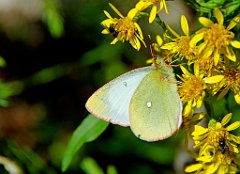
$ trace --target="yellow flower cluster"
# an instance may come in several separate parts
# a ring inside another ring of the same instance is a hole
[[[105,28],[102,32],[102,34],[111,34],[114,36],[114,40],[110,43],[113,44],[114,44],[118,41],[123,41],[121,42],[127,41],[137,50],[139,50],[141,47],[141,42],[145,45],[143,38],[142,30],[134,19],[136,13],[134,9],[130,11],[129,12],[127,16],[125,18],[116,8],[116,7],[111,4],[109,4],[112,9],[117,13],[120,18],[121,19],[114,18],[106,11],[104,11],[105,14],[108,19],[105,20],[101,23],[104,28]]]
[[[186,61],[189,69],[193,68],[193,74],[181,65],[181,69],[183,73],[182,77],[178,76],[182,82],[179,87],[179,91],[183,104],[185,104],[183,115],[185,117],[192,117],[195,108],[199,109],[201,107],[206,95],[206,91],[213,96],[219,93],[218,99],[222,98],[230,90],[234,93],[235,101],[240,105],[240,67],[233,48],[238,50],[240,47],[240,42],[234,38],[234,33],[230,31],[240,20],[239,16],[233,18],[226,28],[223,24],[224,20],[222,13],[219,9],[214,9],[214,15],[218,23],[215,23],[204,17],[200,17],[199,22],[204,26],[191,35],[190,36],[188,22],[185,16],[181,16],[181,26],[184,34],[182,37],[174,31],[171,27],[167,25],[168,30],[176,37],[174,38],[168,37],[169,41],[163,44],[163,40],[160,44],[157,42],[155,47],[157,52],[159,49],[165,50],[162,57],[177,58]]]
[[[240,136],[236,136],[228,132],[237,129],[240,125],[240,121],[236,121],[225,128],[224,126],[231,120],[232,114],[230,113],[223,118],[221,122],[217,122],[211,119],[208,125],[208,129],[201,126],[195,125],[192,134],[195,145],[194,148],[198,149],[199,153],[195,160],[199,163],[190,165],[185,168],[185,172],[189,173],[193,172],[201,174],[205,173],[210,174],[216,173],[220,174],[231,173],[236,173],[240,160],[239,155],[240,153],[238,147],[240,143]]]
[[[151,6],[152,8],[150,12],[149,19],[149,23],[152,23],[156,17],[157,14],[164,8],[167,14],[168,12],[165,0],[140,0],[128,13],[126,17],[125,17],[119,12],[117,8],[110,3],[109,4],[110,6],[120,18],[113,18],[107,11],[103,11],[108,19],[105,20],[101,23],[104,28],[104,29],[101,34],[111,34],[114,36],[114,40],[110,44],[114,44],[118,41],[123,41],[121,42],[127,41],[131,44],[134,49],[139,50],[141,47],[141,43],[145,46],[146,46],[144,40],[141,28],[140,27],[137,23],[136,21],[139,14],[141,12],[145,10],[149,7]]]
[[[234,95],[235,103],[240,104],[240,67],[238,55],[236,53],[240,48],[240,42],[235,35],[233,31],[234,27],[240,22],[240,16],[235,17],[226,24],[223,14],[220,9],[213,9],[213,18],[199,17],[200,28],[194,32],[190,32],[188,22],[186,17],[182,15],[180,21],[183,35],[177,33],[168,25],[162,22],[164,31],[163,38],[159,35],[156,36],[156,43],[152,44],[155,53],[169,62],[180,60],[180,67],[182,74],[176,76],[180,79],[179,94],[184,107],[183,112],[183,127],[186,132],[192,135],[195,143],[195,148],[199,150],[198,157],[196,157],[197,164],[191,165],[186,168],[185,172],[208,173],[236,173],[240,157],[239,151],[240,137],[229,133],[240,126],[240,122],[238,121],[226,127],[223,127],[231,120],[231,114],[227,114],[221,122],[211,120],[206,128],[196,125],[208,113],[195,113],[195,109],[199,109],[204,103],[207,97],[211,97],[218,94],[217,99],[222,99],[230,90]],[[116,12],[119,18],[113,18],[107,11],[103,11],[108,19],[101,22],[103,29],[102,34],[111,34],[114,38],[111,44],[115,44],[118,41],[129,42],[133,48],[139,51],[142,45],[146,46],[143,34],[141,29],[137,22],[142,16],[147,14],[150,25],[158,16],[158,14],[163,8],[168,15],[168,11],[165,0],[139,0],[132,9],[131,8],[125,18],[112,4],[108,5]],[[150,13],[144,11],[150,7]],[[152,63],[152,58],[146,62]]]

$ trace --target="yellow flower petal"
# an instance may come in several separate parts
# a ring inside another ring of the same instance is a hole
[[[217,163],[213,163],[207,168],[206,173],[209,174],[214,174],[217,170],[219,167],[219,163],[215,164]]]
[[[239,153],[239,151],[237,147],[235,147],[231,142],[231,144],[233,148],[233,152],[235,153]]]
[[[124,17],[113,4],[109,3],[109,5],[113,10],[114,12],[115,10],[115,14],[116,13],[120,16],[118,17],[124,18]]]
[[[197,110],[198,109],[202,106],[203,100],[202,99],[198,99],[196,105]]]
[[[191,40],[189,44],[190,44],[190,48],[191,47],[197,46],[196,45],[199,41],[203,39],[204,35],[204,33],[198,33],[200,34],[196,34]]]
[[[156,17],[157,11],[157,6],[153,6],[150,12],[149,21],[149,23],[152,23]]]
[[[203,166],[204,165],[200,163],[198,164],[193,164],[189,166],[188,165],[185,169],[185,172],[189,172],[187,173],[197,171],[201,169]]]
[[[204,17],[200,17],[199,20],[200,23],[206,27],[211,27],[214,23],[209,19]]]
[[[111,15],[106,11],[104,9],[104,14],[105,14],[107,18],[112,19]]]
[[[135,6],[135,7],[138,11],[142,11],[149,7],[152,3],[150,2],[143,1],[139,1]]]
[[[208,132],[208,129],[201,126],[195,125],[194,127],[194,131],[192,133],[193,136],[197,136],[202,135]]]
[[[189,101],[185,107],[184,106],[183,115],[185,116],[189,115],[190,111],[191,113],[192,107],[192,101]]]
[[[225,55],[228,59],[233,61],[234,63],[236,60],[236,56],[232,49],[228,47],[226,47],[226,49],[227,53]]]
[[[223,174],[227,173],[227,170],[225,165],[220,165],[218,170],[217,173],[218,174]]]
[[[224,19],[222,12],[218,9],[214,9],[213,14],[214,12],[214,15],[217,20],[219,24],[223,25]]]
[[[232,117],[232,113],[228,113],[230,114],[225,115],[221,122],[222,125],[226,125],[231,119]]]
[[[233,123],[227,127],[226,128],[227,131],[231,131],[237,129],[239,126],[240,128],[240,121],[237,121]]]
[[[164,0],[160,2],[163,4],[166,14],[168,14],[169,13],[167,8],[166,1]]]
[[[214,50],[214,49],[207,47],[206,47],[203,54],[203,58],[207,58],[206,59],[210,57],[212,54]],[[217,50],[216,49],[216,51],[217,51]]]
[[[231,140],[237,143],[238,144],[240,144],[240,136],[236,136],[232,134],[229,134],[230,138],[230,140]]]
[[[216,66],[217,65],[219,61],[220,55],[217,49],[216,51],[215,49],[214,54],[214,58],[213,56],[214,60],[214,65]]]
[[[229,87],[225,87],[218,96],[217,99],[218,100],[222,98],[226,95],[229,90]],[[217,91],[212,94],[214,95],[219,91]]]
[[[224,77],[224,75],[214,75],[216,76],[206,77],[203,79],[205,83],[212,84],[220,82]]]
[[[197,102],[196,103],[196,98],[194,98],[192,103],[192,107],[195,107]]]
[[[215,147],[207,143],[204,143],[204,146],[203,144],[199,152],[200,157],[201,156],[210,156],[212,158],[215,153],[216,149],[215,151]]]
[[[159,12],[163,9],[163,5],[162,0],[161,1],[159,3],[159,8],[158,12]],[[164,1],[166,0],[163,0]],[[156,6],[156,5],[155,4],[155,6]]]
[[[163,44],[163,40],[162,40],[161,36],[157,35],[156,38],[156,40],[159,46],[161,46]]]
[[[240,103],[240,95],[239,94],[235,94],[234,96],[235,100],[239,105]]]
[[[175,45],[174,42],[168,42],[170,43],[165,43],[165,44],[161,46],[161,50],[162,49],[172,50]]]
[[[231,41],[230,44],[234,47],[240,49],[240,41],[234,40],[236,41]]]
[[[180,65],[180,67],[183,73],[186,74],[190,74],[186,68]]]
[[[137,37],[139,35],[138,39],[140,39],[145,46],[146,48],[145,42],[143,40],[143,35],[142,31],[140,27],[137,23],[134,23],[134,25],[136,28],[138,32],[138,33]]]
[[[139,11],[135,8],[134,8],[130,10],[127,15],[128,18],[133,19]]]
[[[188,22],[185,16],[183,14],[181,17],[181,24],[182,30],[187,37],[189,34],[189,29]]]
[[[202,141],[204,138],[198,138],[198,139],[194,137],[193,137],[193,140],[194,140],[195,144],[193,147],[196,149],[197,149],[200,147],[204,144],[202,143],[203,141]],[[205,138],[206,138],[206,137]],[[199,141],[200,140],[200,141]]]
[[[195,63],[194,66],[194,72],[195,76],[197,76],[198,78],[199,74],[199,63]]]
[[[238,24],[240,20],[240,16],[237,16],[233,18],[229,24],[226,29],[229,30],[231,30],[233,28]]]
[[[114,38],[114,40],[109,44],[116,44],[116,43],[119,39],[118,38]]]
[[[198,121],[204,118],[205,114],[206,113],[203,112],[199,113],[195,115],[194,116],[192,120],[193,122]]]
[[[104,28],[108,29],[112,24],[116,23],[114,19],[105,19],[105,20],[101,22],[101,24]]]
[[[201,161],[206,163],[207,162],[211,162],[212,158],[211,156],[207,155],[205,156],[201,156],[196,158],[197,161]]]
[[[141,47],[141,45],[140,41],[136,38],[133,39],[135,40],[131,40],[130,43],[134,49],[137,49],[135,50],[139,51]]]
[[[207,42],[205,42],[201,43],[198,47],[198,52],[199,54],[203,52],[202,51],[206,48],[207,44]]]
[[[103,29],[101,33],[104,34],[110,34],[109,30],[108,29],[104,29],[104,31]]]
[[[180,36],[168,25],[166,25],[167,29],[176,37],[179,38]]]

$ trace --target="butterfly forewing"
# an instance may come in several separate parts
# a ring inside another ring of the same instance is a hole
[[[177,90],[176,80],[172,75],[164,80],[165,76],[161,71],[161,66],[158,70],[153,71],[144,77],[133,95],[132,99],[130,103],[129,115],[130,123],[131,128],[135,135],[140,138],[147,141],[155,141],[159,140],[164,139],[170,136],[180,127],[182,120],[182,106]],[[170,73],[171,68],[168,72]]]
[[[153,68],[151,67],[143,67],[145,68],[140,68],[126,73],[120,76],[106,84],[95,92],[88,100],[86,104],[86,107],[88,111],[97,117],[113,123],[118,124],[124,126],[129,126],[129,108],[130,102],[134,92],[142,80],[147,74],[153,70]]]

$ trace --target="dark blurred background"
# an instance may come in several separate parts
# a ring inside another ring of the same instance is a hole
[[[16,162],[23,172],[36,174],[49,173],[61,173],[61,161],[68,142],[74,130],[88,114],[84,106],[87,99],[95,90],[118,75],[135,68],[146,66],[146,60],[151,57],[149,49],[144,47],[138,52],[128,44],[118,43],[114,45],[109,44],[113,38],[101,34],[102,28],[100,22],[105,19],[103,10],[107,10],[111,15],[117,17],[115,13],[108,5],[109,1],[89,0],[0,0],[0,50],[1,62],[0,76],[1,80],[0,89],[1,103],[0,114],[0,157],[4,157],[0,162],[0,173],[8,173],[4,166],[4,161]],[[114,125],[109,125],[105,132],[96,140],[83,146],[77,154],[71,165],[65,173],[89,173],[84,167],[85,163],[99,168],[105,173],[109,165],[113,165],[118,173],[141,174],[168,173],[177,173],[182,170],[181,139],[181,132],[166,140],[159,142],[150,143],[140,140],[133,135],[130,129]],[[187,15],[191,18],[191,12],[181,0],[178,5],[170,2],[169,7],[174,13],[171,18],[163,13],[163,17],[179,32],[180,27],[179,23],[181,14]],[[147,43],[147,35],[151,34],[153,41],[156,34],[162,29],[155,23],[148,25],[145,17],[140,23]],[[134,6],[136,1],[116,1],[111,1],[124,15]]]

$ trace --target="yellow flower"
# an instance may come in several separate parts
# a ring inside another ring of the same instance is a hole
[[[171,27],[167,25],[168,30],[170,30],[172,34],[177,38],[173,39],[173,42],[170,42],[165,44],[160,48],[165,49],[166,49],[170,51],[174,56],[178,56],[181,58],[185,58],[187,59],[189,64],[191,64],[195,56],[194,51],[194,47],[190,47],[190,43],[189,45],[191,39],[189,33],[189,28],[187,20],[185,16],[183,14],[181,17],[181,24],[182,30],[185,35],[183,36],[178,35]]]
[[[222,71],[224,72],[223,74],[224,78],[218,83],[213,87],[213,95],[220,91],[219,90],[223,88],[222,92],[219,94],[218,98],[221,98],[225,96],[229,90],[233,91],[235,100],[239,105],[240,103],[240,72],[238,68],[236,67],[231,67],[223,66]]]
[[[206,85],[203,79],[203,75],[199,74],[199,68],[196,63],[195,65],[194,63],[194,74],[191,74],[187,69],[182,66],[180,66],[181,69],[183,73],[183,77],[178,77],[182,80],[182,84],[179,86],[178,90],[179,88],[180,97],[184,105],[185,103],[186,105],[183,112],[184,117],[185,116],[190,114],[188,113],[191,113],[194,107],[199,108],[200,108],[203,102],[204,96],[205,98],[205,93]]]
[[[111,34],[114,36],[114,40],[110,43],[113,44],[114,44],[118,41],[123,41],[121,42],[128,41],[132,46],[132,47],[138,50],[141,48],[141,41],[143,45],[146,46],[144,41],[143,39],[143,35],[140,27],[134,20],[135,10],[130,10],[127,16],[125,17],[110,3],[109,2],[110,7],[117,13],[120,18],[121,19],[113,18],[112,18],[110,14],[106,11],[104,11],[104,12],[108,19],[105,20],[101,22],[101,25],[105,28],[102,32],[102,34]]]
[[[206,145],[203,150],[195,160],[199,162],[195,164],[192,164],[186,167],[185,170],[186,173],[190,173],[195,172],[195,174],[216,174],[214,173],[221,174],[236,174],[238,170],[237,165],[238,167],[239,162],[240,162],[238,157],[234,154],[229,152],[230,153],[222,153],[214,148],[214,147],[210,145]]]
[[[194,60],[194,62],[197,62],[199,64],[200,72],[201,73],[205,75],[206,76],[210,76],[216,73],[213,71],[217,68],[216,67],[214,64],[213,57],[211,56],[207,58],[205,57],[203,57],[203,53],[196,53]]]
[[[200,29],[197,33],[192,39],[190,43],[193,48],[198,42],[203,40],[203,42],[199,45],[198,52],[203,53],[203,58],[213,58],[215,66],[216,65],[217,65],[221,58],[220,54],[224,54],[229,60],[236,61],[236,56],[233,50],[232,51],[232,47],[239,48],[240,48],[240,42],[236,40],[234,40],[234,33],[230,31],[231,29],[235,27],[240,20],[240,17],[238,16],[232,19],[228,26],[226,27],[222,24],[224,23],[224,19],[223,15],[219,9],[214,9],[213,13],[218,23],[215,23],[209,19],[204,17],[199,17],[199,21],[205,28]]]
[[[136,4],[135,8],[139,11],[142,11],[146,9],[147,8],[152,5],[152,8],[150,12],[149,19],[149,23],[152,23],[156,17],[157,14],[164,8],[166,13],[168,14],[168,11],[165,0],[141,0]]]
[[[199,149],[199,154],[196,158],[197,164],[193,164],[185,168],[185,172],[208,173],[212,174],[213,173],[237,173],[237,166],[240,162],[238,154],[239,154],[238,146],[240,143],[240,137],[234,135],[228,132],[237,129],[240,125],[240,121],[236,121],[225,128],[224,126],[231,120],[232,114],[230,113],[223,118],[221,122],[217,122],[214,120],[210,120],[208,128],[206,128],[196,125],[194,130],[192,133],[193,139],[195,144],[194,148]]]
[[[195,108],[199,109],[201,107],[206,93],[205,90],[207,88],[207,84],[213,84],[217,83],[223,79],[225,77],[222,75],[216,75],[209,77],[205,77],[203,76],[205,75],[200,73],[199,64],[195,62],[194,67],[194,74],[191,74],[187,69],[182,66],[180,66],[181,69],[183,73],[183,77],[177,76],[182,80],[182,84],[180,85],[179,86],[178,90],[179,90],[181,101],[182,99],[183,104],[186,104],[183,111],[183,116],[187,117],[185,116],[191,115],[192,112],[193,114],[193,109]]]

